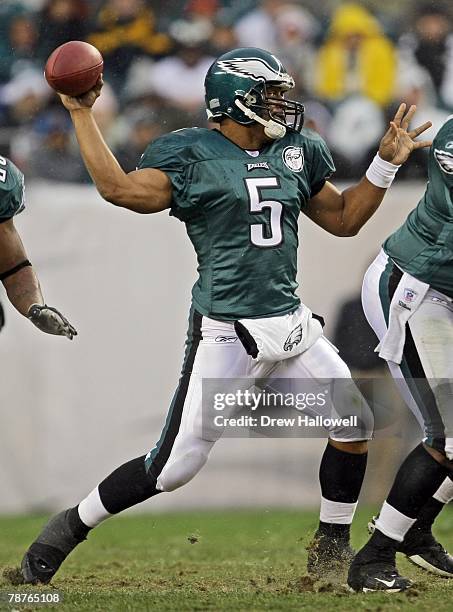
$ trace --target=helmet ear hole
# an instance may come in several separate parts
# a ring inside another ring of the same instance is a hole
[[[244,97],[245,102],[249,105],[253,105],[257,104],[257,97],[250,92]]]

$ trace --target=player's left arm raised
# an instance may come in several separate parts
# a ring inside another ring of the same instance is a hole
[[[0,280],[2,281],[10,301],[17,310],[43,332],[55,335],[63,335],[72,340],[77,333],[75,329],[59,311],[45,304],[38,279],[28,259],[21,239],[11,219],[0,224]]]
[[[330,182],[326,183],[319,193],[310,200],[305,214],[317,224],[330,233],[339,236],[355,236],[361,228],[370,218],[378,208],[400,165],[404,163],[414,150],[431,146],[431,141],[416,141],[415,139],[432,125],[429,121],[420,126],[410,130],[409,125],[416,110],[416,106],[411,106],[406,114],[406,106],[403,102],[399,107],[387,131],[381,140],[378,153],[364,176],[359,183],[341,192]]]

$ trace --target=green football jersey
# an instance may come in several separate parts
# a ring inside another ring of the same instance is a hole
[[[383,248],[401,269],[441,292],[453,298],[453,132],[453,116],[451,116],[437,133],[429,153],[428,176],[429,181],[425,192],[415,209],[411,212],[403,225],[384,242]]]
[[[157,168],[165,172],[172,182],[173,194],[170,213],[185,223],[188,234],[197,254],[199,277],[192,290],[194,306],[201,314],[222,320],[275,316],[293,311],[301,303],[296,294],[297,281],[298,216],[310,198],[317,193],[335,169],[325,142],[314,132],[305,129],[301,134],[292,133],[263,147],[259,153],[245,151],[224,136],[220,131],[201,128],[188,128],[162,136],[148,146],[140,161],[139,168]]]
[[[0,157],[0,223],[5,221],[20,213],[24,208],[24,176],[20,170],[8,159]]]

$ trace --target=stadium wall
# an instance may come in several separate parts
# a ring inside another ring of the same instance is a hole
[[[157,441],[178,376],[182,359],[191,285],[195,278],[196,260],[182,224],[166,214],[143,216],[120,210],[102,201],[92,186],[55,185],[38,182],[27,185],[27,210],[15,222],[40,277],[47,302],[59,308],[80,331],[74,342],[41,334],[17,314],[1,295],[8,323],[0,336],[0,513],[10,513],[59,508],[76,504],[98,481],[124,461],[146,453]],[[145,511],[197,507],[272,506],[312,506],[318,504],[317,468],[325,441],[292,439],[226,439],[219,442],[207,465],[192,483],[170,495],[161,495],[140,507]],[[356,238],[335,238],[305,219],[301,220],[300,294],[304,302],[327,319],[326,335],[331,333],[339,304],[358,291],[363,273],[387,234],[400,224],[423,192],[424,184],[394,185],[380,210]]]

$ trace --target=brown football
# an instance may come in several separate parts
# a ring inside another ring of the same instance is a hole
[[[88,43],[81,41],[70,41],[60,46],[53,51],[46,62],[45,71],[45,77],[50,86],[58,92],[71,96],[79,96],[90,90],[96,83],[103,70],[103,59],[101,53],[95,47]]]

